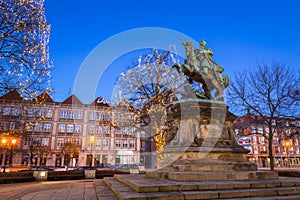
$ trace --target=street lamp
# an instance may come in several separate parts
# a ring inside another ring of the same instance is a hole
[[[291,145],[291,143],[287,140],[286,142],[285,140],[286,151],[287,163],[289,168],[290,168],[289,155],[289,148]]]
[[[7,139],[4,138],[3,137],[2,142],[3,145],[7,143]]]
[[[17,142],[17,140],[15,139],[11,139],[9,140],[5,138],[2,138],[1,142],[2,144],[2,146],[6,146],[10,147],[10,159],[12,162],[13,147]],[[6,155],[5,153],[4,157],[3,172],[5,172],[5,168],[7,163],[6,164],[7,159],[6,161],[7,155],[6,156],[7,152],[6,151]]]
[[[93,135],[91,135],[89,139],[90,140],[91,150],[91,154],[90,167],[92,166],[93,160],[93,154],[92,149],[93,151],[93,145],[95,141],[95,136]]]

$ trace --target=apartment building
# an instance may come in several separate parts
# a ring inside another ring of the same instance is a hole
[[[269,167],[270,163],[268,145],[268,141],[262,134],[269,134],[269,129],[267,125],[260,117],[250,114],[237,118],[234,122],[238,143],[245,148],[249,150],[248,156],[249,160],[254,162],[260,167]],[[300,126],[300,119],[293,119],[281,118],[273,122],[273,126],[274,135],[272,147],[275,163],[275,167],[300,167],[300,136],[299,132]]]
[[[72,95],[62,102],[55,102],[46,92],[31,100],[23,99],[16,89],[0,97],[0,165],[8,164],[11,165],[37,165],[68,166],[72,167],[86,165],[95,165],[101,163],[140,163],[140,131],[134,127],[121,126],[122,121],[132,119],[129,113],[117,107],[111,108],[102,97],[98,97],[91,104],[84,104],[74,95]]]

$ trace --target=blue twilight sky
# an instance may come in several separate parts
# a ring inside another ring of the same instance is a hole
[[[53,78],[52,82],[54,90],[53,97],[55,101],[64,101],[72,92],[76,76],[84,60],[95,47],[115,35],[128,30],[144,27],[156,27],[165,28],[180,32],[198,41],[204,38],[208,47],[214,51],[214,60],[225,69],[224,74],[232,76],[235,71],[255,66],[257,62],[271,63],[272,58],[294,67],[300,71],[300,1],[296,0],[253,0],[249,1],[233,0],[191,0],[182,1],[156,0],[146,1],[138,0],[119,1],[111,0],[107,1],[95,0],[45,0],[45,5],[47,20],[52,25],[50,40],[50,56],[54,62]],[[106,70],[100,81],[95,95],[110,99],[113,87],[120,72],[138,58],[133,54],[125,59],[122,57],[114,61]],[[107,51],[114,51],[114,45],[112,45]],[[99,60],[104,55],[99,55]]]

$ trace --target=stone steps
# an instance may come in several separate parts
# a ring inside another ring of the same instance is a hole
[[[118,199],[130,200],[131,199],[139,200],[154,199],[160,199],[164,200],[171,199],[173,200],[182,199],[258,199],[262,200],[267,199],[300,199],[300,179],[290,178],[281,178],[277,180],[266,180],[244,181],[212,181],[190,182],[178,182],[167,180],[155,179],[149,178],[144,175],[118,175],[113,178],[104,178],[104,181],[108,187],[112,190]]]
[[[286,196],[276,196],[260,197],[255,197],[243,198],[241,199],[244,200],[298,200],[300,199],[300,195],[290,195]],[[240,200],[241,198],[235,198],[233,199],[225,199],[228,200]]]
[[[103,182],[105,181],[99,181],[101,182],[96,182],[94,183],[95,185],[96,190],[98,199],[103,200],[116,200],[118,199],[112,191],[108,186],[108,185]]]
[[[201,171],[196,172],[194,171],[157,171],[149,172],[148,171],[147,176],[151,178],[162,179],[167,179],[176,181],[180,182],[187,181],[185,182],[192,181],[225,181],[246,180],[269,180],[278,179],[278,173],[273,171],[235,171],[229,170],[231,171],[211,171],[207,172]]]

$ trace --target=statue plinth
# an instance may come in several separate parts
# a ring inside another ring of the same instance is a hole
[[[257,179],[262,177],[261,172],[257,172],[257,166],[248,160],[247,155],[248,151],[237,143],[232,121],[235,119],[235,116],[229,112],[226,105],[222,102],[195,99],[182,101],[175,106],[175,112],[169,119],[174,122],[179,122],[177,135],[165,146],[161,156],[160,170],[147,173],[147,177],[169,179],[177,181],[185,181],[189,177],[187,181],[194,181],[201,180],[205,174],[206,180],[240,180]],[[277,179],[278,175],[274,172],[267,172],[264,179]],[[223,175],[215,176],[215,173],[223,173]]]

